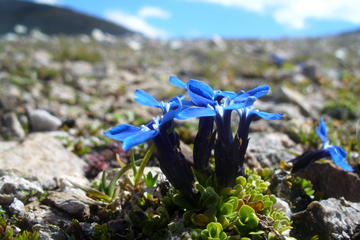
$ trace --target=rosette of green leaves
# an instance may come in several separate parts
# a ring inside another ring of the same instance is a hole
[[[291,229],[291,222],[283,211],[273,209],[273,205],[276,201],[276,197],[270,193],[269,188],[270,183],[254,172],[246,170],[247,177],[240,176],[236,180],[236,185],[232,188],[225,188],[214,190],[214,188],[209,186],[205,187],[198,183],[195,184],[198,194],[195,202],[189,202],[179,194],[173,195],[173,202],[177,205],[182,207],[185,211],[183,216],[185,225],[193,229],[192,239],[220,239],[220,233],[223,232],[228,237],[224,239],[266,239],[272,236],[277,237],[287,230]],[[210,232],[209,228],[213,229]]]

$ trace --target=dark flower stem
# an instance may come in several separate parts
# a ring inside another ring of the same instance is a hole
[[[326,150],[316,150],[318,151],[310,152],[311,151],[306,152],[299,156],[289,161],[293,164],[292,171],[292,173],[295,173],[299,171],[300,170],[305,168],[313,162],[314,162],[322,158],[328,158],[330,157],[330,153]]]
[[[169,131],[171,124],[165,124],[161,129],[159,135],[154,138],[154,142],[157,149],[158,158],[160,163],[160,167],[162,171],[165,175],[171,184],[183,194],[187,199],[192,199],[193,195],[192,188],[194,181],[194,176],[192,172],[191,167],[189,163],[181,152],[180,149],[180,141],[178,136],[175,131]]]

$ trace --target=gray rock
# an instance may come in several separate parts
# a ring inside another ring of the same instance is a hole
[[[0,141],[0,153],[5,151],[17,145],[19,143],[15,141],[4,141],[6,142]]]
[[[0,194],[10,194],[15,196],[19,199],[23,199],[24,193],[43,193],[43,190],[41,184],[35,179],[37,178],[28,178],[17,171],[1,170],[0,171]]]
[[[78,61],[74,62],[68,62],[64,64],[65,69],[69,71],[72,75],[77,77],[84,76],[89,76],[93,75],[93,68],[91,64],[87,62],[81,61]]]
[[[317,72],[318,64],[316,62],[312,61],[307,61],[307,62],[303,64],[302,68],[302,72],[304,76],[305,76],[311,80],[315,82],[316,80],[317,82]]]
[[[21,217],[25,215],[26,211],[25,212],[25,207],[22,201],[21,201],[16,198],[14,198],[13,202],[10,204],[9,209],[10,213]]]
[[[292,212],[290,207],[288,203],[280,198],[276,198],[277,201],[276,202],[273,206],[274,209],[278,209],[281,210],[285,212],[288,218],[292,218],[291,217]]]
[[[292,215],[293,226],[292,235],[298,239],[310,239],[313,235],[318,235],[320,239],[338,240],[353,239],[359,239],[357,238],[352,238],[356,231],[356,229],[360,222],[360,203],[349,202],[343,199],[338,199],[330,198],[330,199],[319,201],[315,201],[308,205],[307,209]]]
[[[287,87],[283,86],[282,86],[277,94],[280,101],[286,101],[293,104],[297,105],[302,111],[305,115],[317,119],[319,118],[319,114],[313,108],[313,107],[305,97],[300,93]]]
[[[310,180],[314,186],[314,190],[323,194],[326,199],[331,197],[336,198],[343,197],[349,201],[360,202],[360,178],[357,174],[345,171],[331,162],[315,162],[310,165],[306,168],[296,173],[296,175],[306,179]]]
[[[2,131],[8,136],[6,137],[12,137],[23,138],[25,135],[24,129],[22,127],[15,113],[13,112],[12,112],[5,114],[2,118],[3,127]]]
[[[37,109],[30,112],[29,115],[31,130],[34,131],[52,131],[56,130],[60,127],[62,123],[60,119],[52,115],[46,111],[41,109]]]
[[[95,205],[97,205],[97,203],[91,199],[84,196],[83,195],[70,192],[51,192],[46,198],[44,201],[47,204],[69,214],[73,217],[77,218],[78,219],[85,220],[90,218],[90,206]]]
[[[69,103],[70,104],[74,104],[76,101],[76,93],[73,87],[68,86],[66,85],[60,84],[56,83],[58,84],[53,84],[53,86],[51,88],[50,96],[57,100],[61,102]]]
[[[0,205],[5,206],[9,205],[14,201],[14,197],[12,195],[8,194],[0,194]]]
[[[38,177],[41,184],[47,184],[57,178],[62,178],[76,182],[80,184],[86,184],[89,182],[84,175],[83,168],[87,165],[84,161],[68,150],[63,147],[60,140],[59,140],[47,133],[33,133],[26,138],[24,142],[4,152],[0,153],[0,166],[4,169],[16,169],[25,174]]]
[[[35,63],[41,66],[48,66],[50,64],[52,57],[50,53],[44,50],[39,50],[41,51],[35,51],[33,55],[33,59]]]
[[[284,118],[293,119],[295,119],[300,122],[305,122],[305,118],[304,117],[301,113],[299,107],[289,103],[277,103],[269,101],[264,102],[266,101],[257,100],[254,106],[261,111],[276,113],[274,112],[280,113],[284,113]]]
[[[281,160],[286,161],[295,157],[286,151],[289,150],[297,151],[295,143],[286,135],[281,133],[250,133],[248,138],[250,138],[247,150],[248,164],[254,167],[275,167],[279,164]]]

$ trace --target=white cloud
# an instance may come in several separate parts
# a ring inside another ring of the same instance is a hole
[[[306,27],[306,21],[309,19],[332,20],[340,20],[356,24],[360,24],[360,0],[188,0],[191,1],[198,1],[219,4],[229,7],[236,7],[255,12],[269,14],[278,22],[292,28],[301,29]]]
[[[119,10],[112,10],[105,12],[104,17],[109,20],[119,24],[131,30],[142,33],[146,36],[152,38],[165,38],[167,35],[166,31],[157,28],[147,23],[144,19],[137,15],[131,15],[126,13]]]
[[[58,5],[61,3],[57,0],[34,0],[34,2],[42,4],[53,5]]]
[[[167,19],[171,18],[171,14],[168,12],[160,8],[151,6],[146,6],[139,9],[138,14],[139,17],[146,18],[154,18]]]

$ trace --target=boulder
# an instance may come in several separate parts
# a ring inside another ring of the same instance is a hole
[[[24,129],[22,127],[15,113],[13,112],[9,112],[11,113],[4,114],[4,115],[2,118],[2,126],[3,124],[1,131],[6,134],[5,135],[6,137],[10,137],[23,138],[25,135]]]
[[[313,236],[318,235],[319,239],[335,240],[358,239],[359,233],[357,226],[360,224],[360,203],[349,202],[343,199],[338,199],[330,198],[330,199],[319,201],[315,201],[309,204],[306,210],[297,213],[292,215],[293,229],[290,235],[298,239],[311,239]]]
[[[313,163],[306,168],[296,173],[296,175],[306,179],[310,180],[314,186],[314,190],[322,194],[326,198],[336,198],[343,197],[349,201],[360,202],[360,178],[357,174],[346,171],[337,166],[331,162],[318,162]]]
[[[248,138],[250,138],[247,150],[248,164],[253,167],[275,167],[279,164],[281,160],[286,161],[291,160],[295,156],[287,152],[287,150],[291,150],[297,152],[295,143],[286,135],[281,133],[269,133],[257,132],[255,133],[250,133]]]
[[[47,185],[55,180],[53,178],[61,178],[84,184],[89,183],[84,174],[83,168],[87,165],[85,162],[70,151],[64,148],[59,140],[47,133],[33,133],[28,136],[25,141],[5,151],[0,153],[0,166],[4,169],[16,169],[28,175],[36,176],[42,184]]]
[[[61,126],[62,122],[60,119],[52,115],[48,112],[44,110],[40,109],[35,109],[37,110],[30,111],[29,115],[31,130],[34,131],[54,131],[58,129]]]

